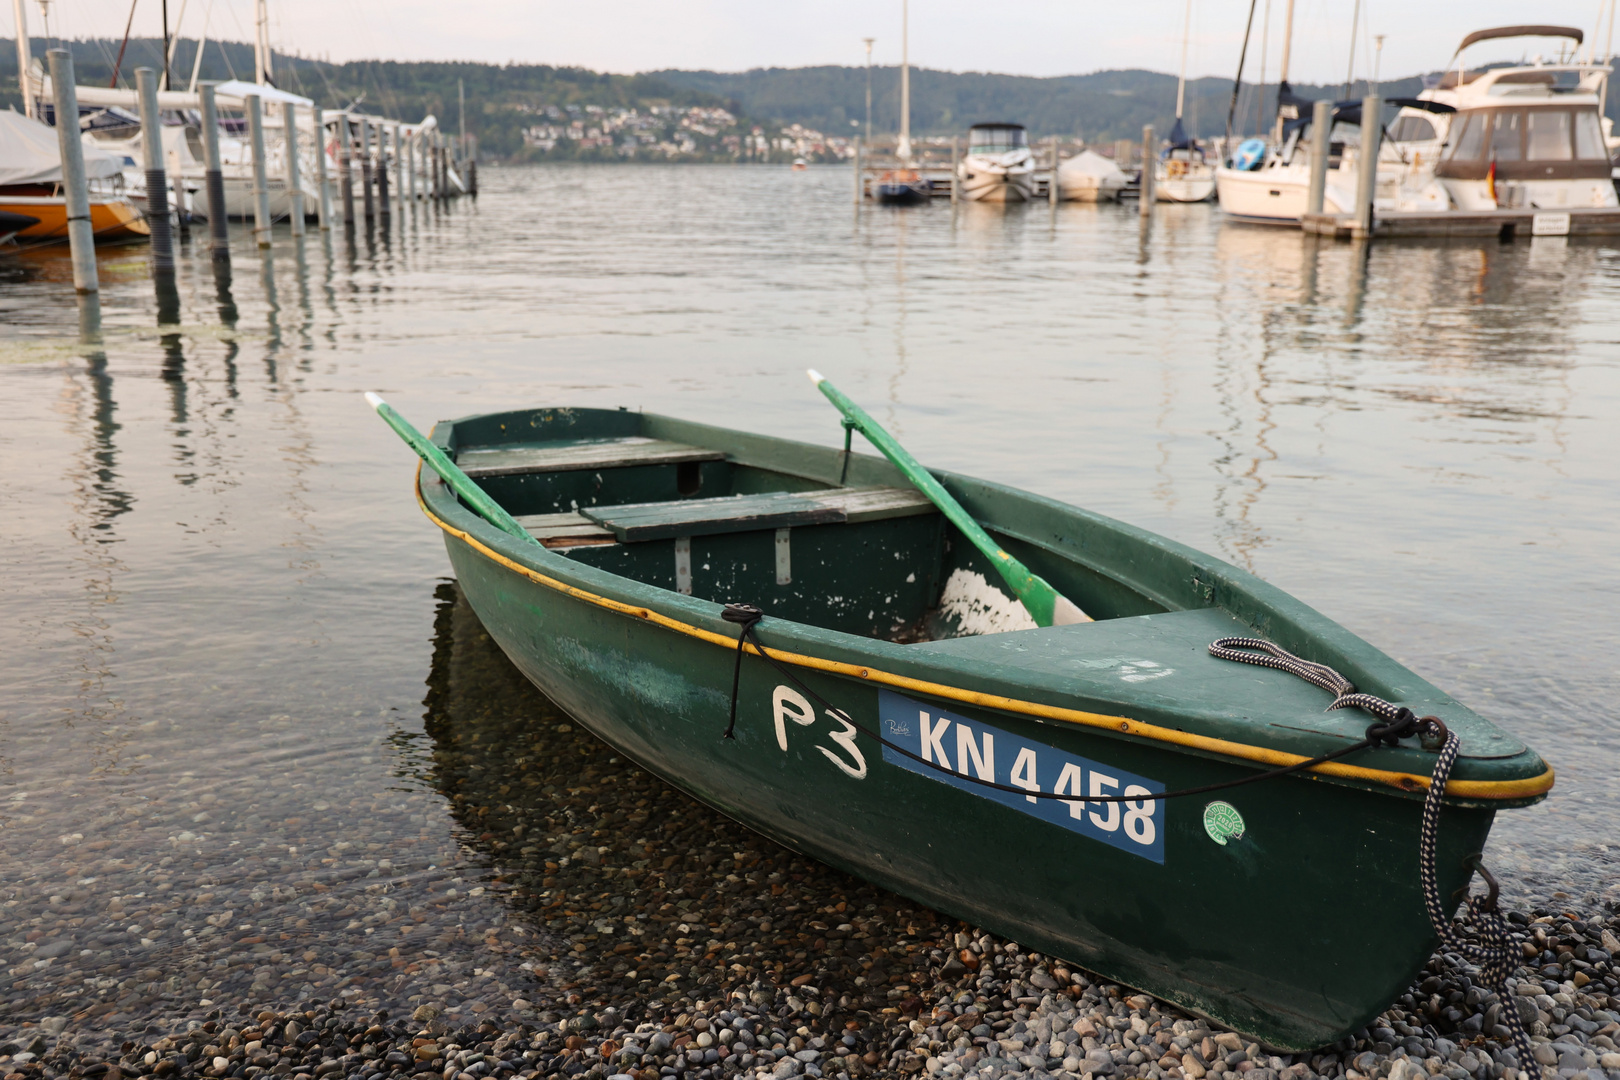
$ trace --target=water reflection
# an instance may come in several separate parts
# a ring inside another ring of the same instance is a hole
[[[884,963],[822,939],[828,914],[855,920],[875,911],[894,926],[932,926],[939,920],[932,913],[768,841],[647,774],[575,725],[517,671],[490,638],[453,582],[437,588],[433,652],[421,737],[402,730],[395,737],[402,776],[441,792],[474,861],[483,866],[489,886],[535,932],[536,950],[530,961],[557,1002],[624,1008],[662,998],[712,998],[730,990],[770,987],[809,972],[829,1006],[873,1008],[910,989],[927,957]],[[799,943],[788,948],[761,948],[767,940]]]

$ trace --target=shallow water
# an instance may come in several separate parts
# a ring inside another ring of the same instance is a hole
[[[802,376],[812,364],[869,407],[925,461],[1089,506],[1223,556],[1308,601],[1526,739],[1559,768],[1559,787],[1541,807],[1502,815],[1487,856],[1516,895],[1614,900],[1619,729],[1607,692],[1620,667],[1620,565],[1613,556],[1620,441],[1620,249],[1553,237],[1511,244],[1380,243],[1366,255],[1284,231],[1224,225],[1214,207],[1163,207],[1146,234],[1131,207],[852,209],[844,170],[560,167],[485,170],[479,201],[405,213],[372,242],[282,235],[262,261],[238,231],[233,284],[222,298],[198,249],[182,255],[180,323],[161,326],[141,248],[102,254],[104,344],[82,346],[66,259],[55,253],[0,258],[0,528],[7,617],[0,621],[0,1017],[71,1015],[111,1024],[243,993],[480,1005],[566,985],[543,971],[571,932],[512,896],[510,867],[536,871],[559,854],[502,841],[455,795],[469,768],[498,769],[504,749],[470,751],[433,717],[513,709],[499,679],[446,677],[448,570],[439,538],[411,500],[412,459],[359,397],[375,388],[416,422],[526,404],[624,405],[832,445],[838,419]],[[500,670],[499,654],[472,635],[476,666]],[[574,740],[613,791],[615,765]],[[400,926],[423,926],[430,956]]]

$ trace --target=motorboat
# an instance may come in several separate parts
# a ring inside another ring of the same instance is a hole
[[[1086,202],[1102,202],[1117,201],[1130,180],[1127,174],[1111,159],[1088,149],[1061,162],[1056,170],[1060,196],[1064,200]]]
[[[1545,25],[1520,25],[1475,31],[1464,38],[1442,77],[1418,97],[1456,110],[1430,139],[1412,141],[1415,153],[1439,154],[1433,171],[1459,210],[1612,208],[1618,205],[1601,111],[1612,68],[1606,64],[1579,61],[1573,54],[1585,37],[1580,29]],[[1461,59],[1466,50],[1481,42],[1525,37],[1552,37],[1574,42],[1552,61],[1538,57],[1526,64],[1467,69]],[[1428,117],[1411,114],[1396,119],[1414,134],[1424,135],[1419,122]]]
[[[877,202],[894,205],[914,205],[928,202],[932,194],[932,185],[914,169],[894,169],[883,172],[879,177],[875,189]]]
[[[1204,150],[1195,139],[1188,138],[1179,115],[1169,137],[1169,144],[1160,154],[1154,163],[1153,189],[1156,200],[1163,202],[1191,203],[1207,201],[1215,193],[1215,165],[1208,160]]]
[[[807,171],[809,166],[807,160],[801,157],[794,159],[791,165],[791,171]]]
[[[54,128],[14,111],[0,112],[0,214],[8,215],[3,230],[23,244],[66,240],[69,231],[58,135]],[[98,244],[140,240],[150,235],[147,220],[122,189],[122,175],[118,160],[87,143],[83,149],[89,196],[92,233]],[[19,225],[17,218],[31,219]]]
[[[1029,201],[1034,193],[1034,161],[1024,126],[1016,123],[981,123],[970,127],[968,150],[959,165],[958,174],[962,197],[972,201],[1007,203]]]

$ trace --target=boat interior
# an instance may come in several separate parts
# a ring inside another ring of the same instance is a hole
[[[744,448],[704,445],[642,429],[642,413],[568,410],[579,422],[568,437],[518,441],[490,437],[486,417],[460,423],[443,436],[458,465],[547,548],[572,560],[647,584],[722,603],[750,602],[771,615],[842,632],[909,643],[1035,627],[983,556],[923,496],[880,459],[763,439],[777,449],[762,462]],[[1163,612],[1167,605],[1124,586],[1111,576],[1019,541],[984,522],[998,540],[1098,620]]]

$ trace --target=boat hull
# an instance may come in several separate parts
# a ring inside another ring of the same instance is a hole
[[[0,211],[36,218],[36,223],[18,231],[15,236],[19,242],[29,244],[65,240],[68,234],[65,200],[59,196],[0,196]],[[150,228],[144,216],[129,199],[122,198],[90,198],[90,219],[95,243],[124,243],[148,239]]]
[[[919,205],[930,201],[930,194],[921,184],[911,183],[881,183],[877,185],[876,196],[878,202],[887,205]]]
[[[725,738],[737,629],[719,617],[719,606],[514,541],[473,516],[431,472],[419,479],[418,499],[443,531],[455,577],[489,633],[526,677],[589,730],[661,778],[773,840],[923,903],[1229,1026],[1279,1050],[1300,1051],[1334,1042],[1369,1022],[1411,982],[1436,945],[1416,875],[1422,785],[1413,779],[1379,789],[1309,774],[1289,776],[1195,798],[1127,804],[1117,817],[1105,806],[990,794],[955,775],[969,771],[968,746],[1001,746],[1001,764],[987,766],[1000,783],[1018,776],[1011,756],[1084,762],[1088,774],[1175,790],[1252,776],[1255,764],[1188,749],[1180,737],[1135,738],[1138,723],[1169,732],[1197,730],[1199,696],[1229,678],[1255,680],[1207,657],[1208,641],[1253,628],[1219,607],[906,646],[770,618],[759,628],[767,646],[792,655],[796,677],[863,727],[904,743],[950,719],[960,736],[945,754],[954,773],[919,766],[855,733],[800,695],[795,683],[752,655],[743,662],[734,739]],[[1020,657],[1063,646],[1095,633],[1123,636],[1107,648],[1206,673],[1174,694],[1147,694],[1123,716],[1054,712],[1016,667]],[[1009,489],[940,473],[978,520],[1022,519],[1034,531],[1073,535],[1082,515]],[[1466,885],[1468,860],[1483,848],[1497,804],[1478,799],[1448,804],[1440,831],[1439,888],[1449,896]],[[795,590],[816,587],[798,567],[833,566],[834,581],[855,596],[868,569],[855,557],[829,558],[840,525],[794,527]],[[749,436],[751,444],[780,443],[798,475],[838,471],[836,453]],[[1247,824],[1218,838],[1209,818],[1217,799]],[[1521,746],[1514,764],[1480,758],[1480,769],[1546,768]],[[1254,693],[1315,693],[1261,673]],[[518,414],[495,417],[502,432],[562,414]],[[758,543],[760,562],[770,565],[768,533],[733,535],[724,544]],[[650,557],[662,569],[668,550],[621,544],[624,559]],[[697,444],[704,428],[659,419],[676,437]],[[1225,577],[1260,596],[1270,588],[1214,563]],[[725,562],[693,538],[690,565]],[[1192,627],[1166,661],[1168,626]],[[1291,600],[1290,618],[1332,625]],[[1002,540],[1031,558],[1040,555],[1007,533]],[[1551,783],[1545,785],[1513,788],[1530,802]],[[1002,651],[996,664],[982,664],[986,649]],[[1157,559],[1176,547],[1160,539]]]
[[[723,740],[734,657],[730,651],[556,592],[519,575],[452,535],[446,543],[456,578],[494,640],[538,688],[598,737],[667,782],[779,843],[934,908],[1225,1024],[1281,1050],[1301,1051],[1327,1044],[1365,1025],[1410,984],[1437,941],[1424,916],[1415,870],[1421,803],[1290,778],[1235,790],[1226,796],[1253,831],[1222,846],[1211,841],[1201,817],[1210,798],[1172,801],[1164,815],[1164,864],[1158,865],[865,753],[866,777],[855,781],[822,751],[842,753],[826,720],[809,730],[789,725],[787,751],[776,742],[776,688],[789,684],[757,660],[744,666],[735,739]],[[917,697],[923,708],[950,714],[1177,788],[1237,779],[1242,770],[1080,733],[1057,735],[1024,717]],[[877,687],[802,671],[799,677],[865,727],[906,718],[881,710]],[[1493,817],[1490,811],[1458,810],[1448,816],[1440,862],[1454,867],[1483,846]],[[1465,883],[1456,870],[1439,882],[1447,896]]]

